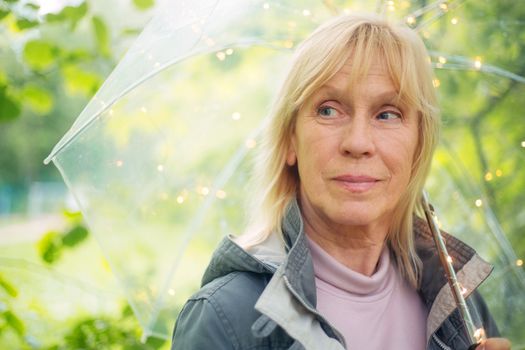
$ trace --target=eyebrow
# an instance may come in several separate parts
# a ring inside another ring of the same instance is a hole
[[[330,85],[323,85],[313,93],[315,94],[313,95],[324,94],[329,94],[338,96],[342,96],[343,95],[340,88],[334,87]]]
[[[388,103],[397,104],[402,104],[402,99],[398,92],[394,90],[388,90],[376,95],[372,96],[373,99],[379,101],[386,101],[383,103],[390,104]],[[316,91],[314,95],[333,95],[338,98],[343,98],[346,96],[341,89],[330,85],[323,85]]]
[[[381,101],[386,101],[386,103],[397,104],[402,104],[402,100],[401,97],[398,92],[394,90],[389,90],[391,91],[386,91],[378,95],[374,96],[374,99]]]

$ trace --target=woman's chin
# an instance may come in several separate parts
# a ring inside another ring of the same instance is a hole
[[[360,205],[344,205],[328,219],[338,226],[357,227],[364,227],[380,225],[385,222],[385,216],[378,206],[366,206]]]

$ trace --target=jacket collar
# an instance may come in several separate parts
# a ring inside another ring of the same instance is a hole
[[[221,241],[215,250],[201,280],[201,286],[203,286],[217,278],[224,276],[232,272],[237,272],[272,273],[276,270],[274,266],[261,260],[254,255],[249,253],[234,242],[231,236],[228,236]]]
[[[315,285],[314,280],[306,277],[314,274],[313,265],[305,237],[303,220],[297,200],[295,198],[291,203],[283,222],[283,231],[288,249],[288,255],[285,273],[291,284],[314,308],[316,304],[315,290],[310,290]],[[426,221],[418,217],[414,217],[413,226],[414,230],[416,251],[422,262],[421,280],[419,292],[429,311],[444,287],[448,290],[447,280],[442,268],[439,256],[436,250],[431,232]],[[466,290],[466,297],[479,286],[492,270],[492,266],[479,257],[473,248],[456,238],[445,232],[442,232],[449,254],[452,258],[454,267],[462,281],[462,285]]]
[[[308,332],[301,331],[305,319],[309,325],[315,319],[323,321],[322,317],[315,311],[316,303],[316,292],[313,265],[305,237],[303,222],[298,202],[294,199],[289,206],[282,225],[284,236],[285,248],[274,235],[260,245],[247,251],[240,247],[229,237],[223,240],[215,252],[202,280],[203,285],[216,278],[234,271],[242,271],[274,274],[269,284],[256,304],[256,309],[262,313],[264,317],[269,317],[282,327],[291,335],[295,332],[300,336],[295,339],[304,339]],[[416,250],[423,263],[421,285],[419,292],[429,312],[427,323],[427,340],[454,310],[456,306],[445,276],[428,226],[424,220],[415,217],[414,226]],[[465,298],[472,293],[490,274],[492,266],[480,258],[471,247],[444,232],[448,252],[452,259],[459,282],[466,290]],[[323,344],[333,346],[333,338],[342,338],[335,330]],[[321,345],[312,339],[314,348]],[[267,256],[272,256],[272,261],[268,261]],[[312,335],[318,333],[310,329]],[[316,341],[324,341],[321,337]],[[289,322],[292,318],[296,322]]]
[[[416,239],[416,251],[422,262],[421,280],[419,292],[429,312],[426,335],[428,339],[453,312],[456,308],[456,304],[444,272],[427,222],[420,218],[415,217],[413,226]],[[442,232],[449,256],[451,257],[458,281],[464,292],[465,299],[476,290],[479,286],[492,272],[493,266],[486,262],[476,253],[474,249],[458,239],[445,232]]]
[[[313,264],[304,231],[304,226],[299,206],[295,198],[290,204],[282,224],[282,228],[287,252],[285,260],[279,267],[256,303],[255,308],[263,314],[260,319],[268,319],[279,325],[291,336],[299,341],[305,349],[320,349],[341,350],[345,349],[344,337],[321,316],[316,309],[316,291]],[[253,332],[258,334],[258,327],[252,327]]]
[[[295,198],[290,205],[283,221],[282,227],[286,242],[289,249],[285,263],[284,274],[292,287],[299,295],[303,297],[305,303],[309,306],[315,308],[317,299],[316,297],[315,278],[312,259],[305,235],[302,217],[299,206]]]
[[[456,308],[456,304],[442,267],[431,232],[426,221],[418,217],[414,217],[413,226],[414,230],[416,251],[422,262],[421,281],[418,291],[429,312],[427,320],[427,328],[426,332],[427,340],[453,312]],[[290,248],[284,267],[284,273],[291,287],[307,306],[315,308],[316,304],[316,295],[313,265],[305,237],[303,221],[297,200],[295,198],[291,203],[283,223],[283,230],[287,244]],[[476,254],[475,250],[463,242],[443,231],[448,253],[452,258],[458,281],[465,291],[465,298],[475,291],[491,272],[493,267]]]

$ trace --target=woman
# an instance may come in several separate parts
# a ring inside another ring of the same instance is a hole
[[[441,269],[426,223],[417,217],[418,202],[438,139],[439,117],[431,70],[423,43],[411,30],[371,16],[342,16],[321,26],[297,48],[289,73],[275,104],[261,149],[257,188],[263,189],[255,201],[254,224],[248,233],[235,240],[227,238],[218,247],[204,276],[202,289],[189,300],[181,312],[174,331],[173,349],[464,349],[470,346]],[[475,290],[492,269],[472,249],[454,238],[448,237],[448,249],[455,262],[460,281],[467,290],[468,304],[489,337],[498,336],[498,331],[480,295]],[[479,346],[488,349],[511,349],[506,339],[491,338]]]

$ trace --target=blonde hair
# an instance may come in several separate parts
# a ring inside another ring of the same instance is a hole
[[[413,285],[418,286],[420,261],[415,250],[412,224],[424,183],[429,172],[432,156],[438,141],[440,121],[432,72],[426,49],[418,35],[410,29],[370,15],[345,15],[334,19],[322,25],[300,44],[296,50],[287,76],[274,104],[261,141],[255,171],[255,188],[261,192],[254,197],[251,229],[237,240],[244,248],[263,242],[273,231],[282,234],[281,225],[286,209],[298,192],[299,180],[296,166],[291,167],[286,164],[286,156],[290,148],[298,111],[303,103],[341,69],[348,59],[352,59],[351,79],[355,81],[366,75],[373,58],[379,58],[384,64],[402,102],[418,110],[419,124],[418,146],[415,155],[410,181],[395,210],[392,224],[386,238],[401,274]]]

